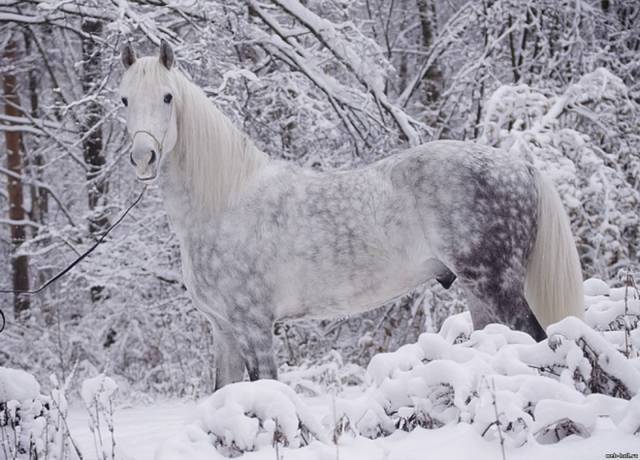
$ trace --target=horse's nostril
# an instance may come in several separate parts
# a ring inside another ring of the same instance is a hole
[[[149,163],[149,164],[153,164],[156,160],[156,155],[157,157],[155,150],[152,149],[151,152],[151,157]]]
[[[138,165],[136,163],[133,156],[133,152],[131,152],[130,155],[130,162],[134,167]]]

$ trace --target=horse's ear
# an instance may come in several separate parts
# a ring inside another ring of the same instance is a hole
[[[127,70],[136,60],[136,55],[130,43],[128,43],[122,48],[121,55],[121,60],[123,65]]]
[[[172,48],[166,40],[162,39],[160,46],[160,62],[169,70],[171,69],[174,63],[174,54]]]

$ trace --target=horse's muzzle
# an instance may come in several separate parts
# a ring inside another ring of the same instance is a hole
[[[137,135],[134,139],[130,155],[130,162],[134,168],[138,180],[145,182],[150,182],[156,178],[159,158],[159,154],[157,151],[154,140],[150,136],[144,135]]]

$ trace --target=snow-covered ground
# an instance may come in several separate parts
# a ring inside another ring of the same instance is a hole
[[[604,459],[609,454],[640,456],[640,300],[635,292],[623,288],[611,289],[598,279],[585,282],[586,322],[570,317],[548,328],[549,339],[538,343],[525,334],[495,324],[473,332],[468,313],[449,317],[439,333],[423,333],[417,342],[374,357],[366,370],[343,364],[337,356],[307,368],[285,369],[278,381],[243,382],[230,385],[196,403],[187,401],[162,401],[147,406],[113,407],[115,382],[101,375],[83,382],[81,393],[85,405],[68,409],[63,390],[56,390],[49,396],[39,396],[40,386],[28,373],[0,367],[0,426],[5,444],[14,426],[19,444],[43,452],[48,445],[59,447],[67,427],[77,447],[67,446],[71,459],[76,448],[87,458],[111,458],[113,428],[116,458],[172,460],[177,459],[212,459],[242,456],[248,460],[275,459],[400,459],[448,458],[503,459],[523,459],[555,458],[570,459]],[[66,414],[66,425],[58,421]]]
[[[365,460],[423,460],[427,458],[465,459],[472,458],[480,460],[501,458],[500,445],[495,442],[486,442],[469,424],[451,424],[436,430],[418,428],[410,432],[398,431],[389,436],[373,440],[362,438],[343,437],[338,447],[317,442],[300,449],[280,449],[281,459],[330,460],[342,459]],[[177,401],[164,401],[150,406],[143,406],[119,410],[116,417],[118,449],[122,458],[133,458],[137,460],[153,460],[156,449],[182,429],[186,421],[192,417],[196,404]],[[618,432],[611,421],[601,417],[597,422],[596,430],[590,438],[584,439],[577,436],[566,438],[558,444],[546,445],[531,443],[520,448],[507,450],[507,458],[511,460],[556,459],[570,460],[605,459],[605,453],[640,453],[640,438]],[[88,460],[96,458],[92,437],[87,427],[87,416],[84,409],[77,408],[71,412],[71,429]],[[276,460],[275,448],[268,446],[256,452],[245,454],[247,460]],[[180,450],[174,443],[171,451],[160,458],[179,458],[183,459],[200,458],[190,450]],[[201,458],[217,458],[207,457],[203,448]]]
[[[162,400],[149,404],[140,404],[133,406],[125,406],[117,408],[115,412],[115,427],[116,451],[121,459],[152,460],[156,450],[163,442],[182,428],[193,416],[196,406],[195,401],[168,401]],[[74,405],[70,408],[68,421],[70,430],[74,439],[78,444],[86,459],[95,459],[96,455],[94,439],[89,427],[90,422],[88,413],[82,405]]]

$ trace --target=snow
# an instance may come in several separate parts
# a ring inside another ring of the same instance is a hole
[[[81,396],[86,406],[91,406],[97,402],[101,404],[104,407],[108,407],[110,398],[111,399],[118,388],[114,380],[102,374],[95,377],[87,379],[82,383]]]
[[[585,430],[585,435],[590,435],[594,430],[597,417],[590,406],[576,403],[546,399],[541,401],[536,405],[535,412],[535,421],[532,427],[532,432],[537,432],[542,430],[546,427],[554,424],[562,420],[570,420]]]
[[[570,350],[567,354],[567,362],[571,369],[575,369],[582,363],[576,363],[574,358],[577,351],[574,342],[581,340],[586,341],[590,350],[591,350],[597,355],[598,363],[604,370],[621,382],[633,396],[640,388],[640,371],[632,366],[626,358],[611,344],[600,334],[575,317],[568,317],[557,323],[549,326],[547,330],[549,336],[559,336],[570,340]]]
[[[250,451],[270,443],[277,429],[285,444],[295,446],[308,443],[308,436],[326,441],[328,438],[324,435],[322,425],[308,409],[297,394],[288,385],[275,381],[266,380],[257,382],[243,382],[225,387],[201,403],[198,407],[199,421],[198,425],[202,432],[214,437],[218,443],[228,449],[238,449],[242,451]]]
[[[181,431],[185,425],[193,420],[197,406],[193,401],[159,400],[150,405],[138,403],[134,406],[129,405],[115,408],[115,425],[116,449],[121,455],[117,458],[143,460],[149,460],[153,459],[157,449],[160,445],[176,433]],[[86,459],[95,459],[95,452],[93,436],[89,428],[90,418],[84,406],[77,404],[70,409],[68,422],[73,438],[78,444]],[[196,457],[185,456],[184,459]]]
[[[396,431],[390,436],[372,439],[362,437],[342,436],[338,448],[315,441],[303,448],[279,448],[280,458],[290,460],[335,460],[337,451],[340,459],[359,460],[423,460],[427,451],[430,458],[438,458],[492,460],[501,458],[498,442],[484,440],[470,424],[449,424],[436,430],[417,428],[410,432]],[[121,410],[119,443],[123,454],[117,458],[143,460],[175,458],[199,460],[226,459],[204,440],[197,444],[191,439],[187,442],[187,429],[180,426],[180,420],[187,420],[192,414],[194,405],[176,401],[164,401],[153,405]],[[546,445],[537,443],[528,443],[519,448],[508,448],[506,457],[510,460],[537,460],[541,458],[559,458],[571,460],[600,459],[610,452],[638,452],[638,439],[617,429],[609,419],[598,417],[592,437],[585,439],[573,436],[566,438],[561,443]],[[248,460],[273,460],[277,458],[274,446],[267,446],[257,451],[247,453],[240,458]],[[88,438],[76,436],[89,460],[94,459],[90,452],[91,442]],[[82,412],[72,412],[72,430],[79,434],[78,425],[82,425]]]
[[[640,395],[636,395],[630,402],[625,409],[622,410],[622,417],[617,426],[624,432],[636,435],[640,435]]]
[[[143,460],[175,458],[212,460],[225,458],[205,439],[195,443],[195,437],[184,424],[194,417],[195,404],[191,402],[175,401],[162,401],[149,406],[119,409],[116,416],[118,427],[118,445],[123,454],[120,458]],[[399,430],[389,436],[373,439],[362,437],[342,436],[338,447],[340,458],[354,460],[390,459],[395,460],[423,460],[426,452],[435,458],[494,460],[501,457],[498,441],[487,442],[469,423],[449,424],[434,430],[417,428],[410,432]],[[507,451],[507,459],[532,460],[542,458],[558,458],[576,460],[605,458],[604,454],[610,452],[638,452],[638,438],[622,432],[607,418],[598,417],[591,438],[568,437],[556,444],[546,445],[535,442],[528,443],[519,448],[509,447]],[[292,460],[336,460],[336,447],[315,441],[303,448],[280,448],[281,458]],[[82,427],[87,423],[81,407],[72,410],[70,420],[71,428],[88,460],[95,458],[91,453],[92,443],[88,430]],[[266,446],[258,451],[246,453],[242,458],[249,460],[271,460],[276,459],[275,448]]]
[[[605,296],[609,295],[610,290],[608,285],[604,281],[594,278],[590,278],[592,279],[585,280],[583,284],[584,292],[585,296]]]
[[[469,312],[465,312],[461,314],[448,317],[443,323],[439,334],[449,343],[455,343],[458,339],[463,340],[468,339],[473,331],[472,325]]]
[[[225,388],[199,405],[199,422],[187,426],[160,448],[158,458],[173,459],[188,452],[193,458],[244,453],[246,458],[259,459],[281,455],[287,458],[335,458],[337,450],[346,458],[421,458],[428,444],[431,455],[458,458],[473,453],[474,458],[496,458],[502,436],[509,458],[536,458],[543,454],[558,458],[593,457],[595,445],[602,456],[609,451],[634,451],[640,441],[634,434],[640,427],[640,399],[635,395],[640,387],[640,376],[637,361],[623,356],[617,336],[593,330],[599,323],[597,313],[619,311],[621,294],[598,280],[586,280],[587,324],[575,318],[568,318],[548,328],[549,340],[537,343],[527,335],[494,323],[479,331],[473,331],[468,313],[451,316],[445,321],[439,333],[423,333],[415,343],[402,346],[397,351],[375,355],[367,368],[367,379],[354,391],[330,395],[315,389],[313,397],[298,396],[279,383],[264,381],[235,384]],[[302,413],[314,421],[316,440],[299,442]],[[285,442],[273,434],[276,416],[281,421]],[[454,446],[442,440],[458,437]],[[619,397],[601,394],[601,389]],[[338,443],[327,442],[329,437]]]
[[[12,401],[10,400],[23,401],[32,400],[38,396],[40,392],[40,386],[34,377],[25,371],[3,367],[0,367],[0,401]]]
[[[342,362],[339,354],[312,365],[285,369],[279,381],[265,380],[232,384],[197,402],[165,401],[146,407],[118,407],[113,417],[108,414],[117,393],[117,384],[103,373],[84,381],[80,392],[85,408],[74,407],[68,415],[65,393],[54,378],[51,398],[42,396],[35,378],[21,371],[0,367],[0,384],[7,417],[21,417],[21,445],[33,438],[40,452],[45,448],[47,429],[56,414],[40,415],[46,401],[52,402],[68,420],[71,437],[87,459],[110,455],[110,429],[115,426],[115,458],[171,460],[178,459],[221,459],[240,456],[252,460],[280,458],[295,459],[422,459],[427,449],[433,457],[491,459],[500,458],[501,441],[509,459],[558,458],[603,458],[607,452],[637,452],[640,445],[640,365],[637,330],[612,330],[601,318],[620,313],[621,301],[634,313],[637,307],[628,292],[594,280],[586,280],[586,323],[572,316],[548,327],[549,340],[537,343],[527,335],[494,323],[474,332],[467,312],[447,318],[439,333],[423,333],[416,342],[373,357],[364,376]],[[350,386],[336,384],[348,374],[353,375]]]

